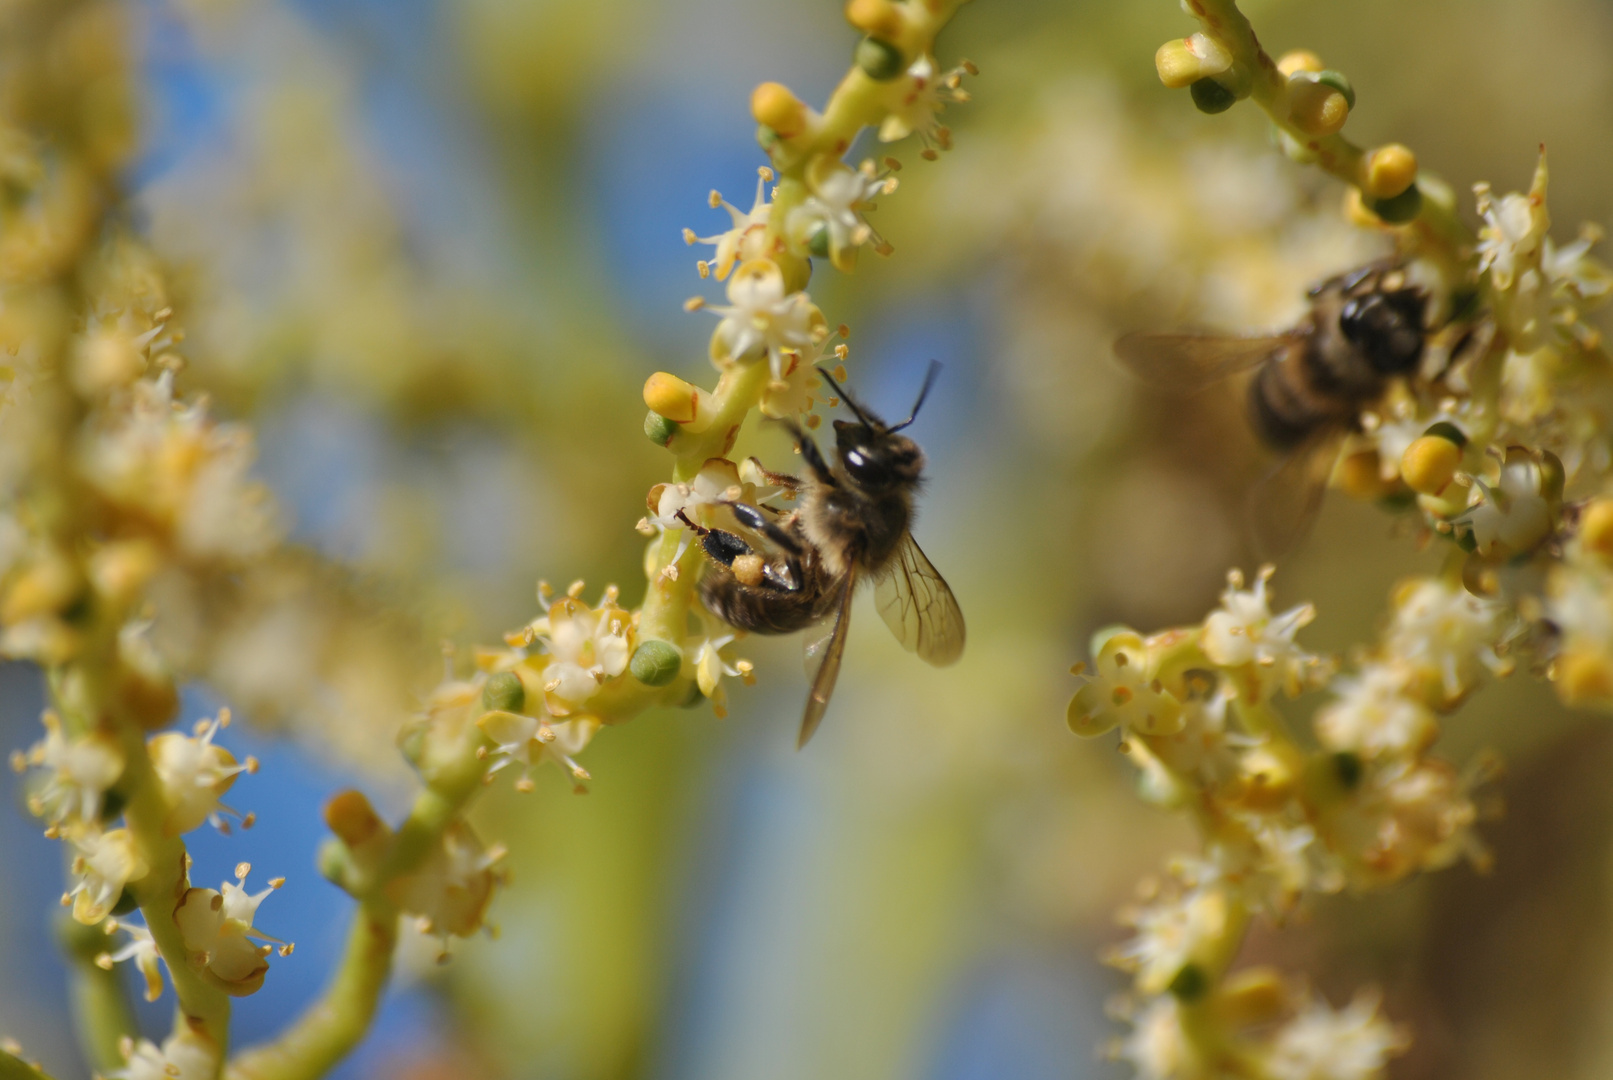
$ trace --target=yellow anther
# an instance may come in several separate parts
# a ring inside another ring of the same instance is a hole
[[[1437,496],[1444,492],[1454,478],[1461,460],[1462,450],[1453,442],[1439,435],[1426,435],[1411,443],[1402,457],[1401,474],[1406,483],[1415,491],[1421,494]]]
[[[764,82],[756,87],[752,94],[751,101],[752,114],[758,122],[770,128],[782,137],[789,138],[800,133],[806,127],[807,107],[788,88],[777,82]]]
[[[1349,106],[1344,94],[1327,84],[1306,79],[1291,79],[1289,84],[1291,104],[1290,119],[1301,130],[1312,135],[1326,135],[1335,133],[1343,127],[1349,115]]]
[[[1405,192],[1415,180],[1418,168],[1416,157],[1410,149],[1398,143],[1391,143],[1371,151],[1364,160],[1364,187],[1367,194],[1378,199],[1392,198]]]
[[[646,404],[651,410],[668,419],[680,423],[688,423],[694,420],[698,413],[699,390],[689,383],[669,373],[658,372],[649,377],[644,386],[643,397]]]
[[[1581,517],[1580,532],[1581,545],[1586,551],[1594,554],[1607,561],[1613,561],[1613,499],[1598,498],[1592,501],[1585,507]]]
[[[900,36],[904,25],[901,14],[889,0],[849,0],[844,10],[847,21],[855,27],[872,36],[893,41]]]
[[[1297,49],[1286,53],[1278,62],[1278,69],[1286,78],[1300,72],[1320,72],[1326,68],[1317,53],[1304,49]]]

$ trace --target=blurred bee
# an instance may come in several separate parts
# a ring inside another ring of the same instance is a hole
[[[1325,281],[1310,290],[1311,310],[1294,328],[1275,336],[1253,337],[1141,332],[1120,337],[1113,348],[1124,365],[1152,386],[1190,394],[1239,371],[1259,367],[1248,386],[1247,412],[1252,428],[1263,443],[1284,457],[1282,463],[1254,490],[1252,522],[1255,541],[1267,557],[1285,552],[1302,537],[1319,507],[1341,436],[1358,429],[1359,414],[1382,396],[1393,379],[1420,375],[1428,339],[1429,295],[1410,281],[1403,265],[1381,261]]]
[[[831,618],[826,636],[807,642],[808,662],[817,662],[797,744],[804,747],[824,715],[841,667],[854,592],[863,581],[873,580],[877,609],[902,645],[935,666],[950,665],[961,656],[965,640],[964,620],[953,593],[910,535],[915,495],[921,485],[924,456],[916,443],[899,433],[914,421],[940,368],[933,361],[908,419],[888,426],[820,370],[856,417],[856,422],[836,420],[835,464],[830,466],[813,440],[798,425],[789,425],[809,473],[804,477],[766,472],[767,481],[800,494],[798,508],[788,512],[742,503],[726,503],[740,525],[768,540],[776,551],[764,555],[735,532],[698,526],[684,515],[683,522],[698,534],[712,565],[700,584],[705,606],[735,627],[762,634],[788,634]]]

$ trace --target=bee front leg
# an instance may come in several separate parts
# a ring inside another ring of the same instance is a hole
[[[797,492],[804,486],[804,482],[798,477],[791,474],[774,472],[765,468],[757,458],[753,456],[749,460],[769,485],[779,487],[791,492]]]
[[[832,487],[838,486],[833,474],[817,445],[800,426],[788,421],[787,426],[795,440],[798,449],[817,482],[822,485]]]

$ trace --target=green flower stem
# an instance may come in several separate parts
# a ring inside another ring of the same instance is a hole
[[[1250,22],[1237,7],[1236,0],[1187,0],[1187,6],[1203,26],[1205,34],[1219,42],[1232,54],[1234,77],[1246,86],[1248,95],[1289,138],[1315,155],[1316,164],[1331,175],[1361,191],[1365,172],[1365,152],[1340,134],[1314,135],[1294,124],[1288,80],[1261,46]],[[1453,267],[1464,263],[1475,239],[1451,206],[1434,197],[1423,197],[1415,226],[1418,240],[1426,249],[1443,254]]]
[[[97,967],[94,959],[105,951],[109,940],[101,927],[86,926],[65,915],[57,921],[58,938],[71,961],[69,975],[72,1014],[81,1047],[92,1068],[104,1074],[123,1068],[124,1060],[119,1045],[122,1038],[135,1036],[138,1032],[124,983],[118,972]]]
[[[126,763],[119,789],[126,795],[125,822],[148,869],[147,875],[128,884],[166,966],[177,997],[176,1031],[188,1021],[211,1038],[222,1060],[228,1046],[231,1001],[229,995],[200,969],[191,966],[183,937],[173,914],[189,885],[189,856],[181,838],[167,834],[163,825],[170,810],[146,750],[143,732],[131,722],[119,724],[119,734]]]
[[[53,1080],[50,1076],[41,1069],[27,1063],[6,1051],[0,1049],[0,1080]]]
[[[315,1080],[337,1064],[366,1034],[390,976],[392,956],[397,940],[399,914],[394,905],[374,895],[364,900],[356,913],[342,960],[321,997],[272,1042],[243,1051],[225,1070],[226,1080]]]

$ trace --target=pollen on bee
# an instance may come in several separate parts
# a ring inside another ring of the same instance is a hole
[[[749,586],[757,586],[761,584],[763,579],[764,560],[760,554],[751,553],[738,556],[734,559],[731,567],[734,577],[742,584]]]
[[[821,425],[822,417],[816,414],[811,414],[806,419],[806,426],[810,429],[815,430]]]

